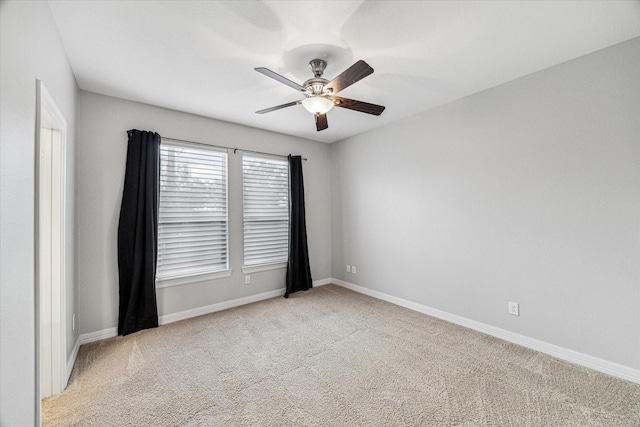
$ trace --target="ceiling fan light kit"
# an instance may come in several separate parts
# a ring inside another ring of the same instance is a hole
[[[304,108],[315,116],[317,132],[328,128],[326,113],[335,106],[379,116],[385,110],[383,106],[335,96],[340,91],[373,73],[373,69],[365,62],[361,60],[357,62],[331,81],[321,78],[328,63],[321,59],[314,59],[309,62],[309,67],[315,76],[300,85],[268,69],[260,67],[255,70],[301,92],[305,95],[304,99],[257,111],[256,114],[262,114],[299,104],[302,104]]]
[[[326,97],[320,96],[310,96],[301,101],[306,110],[313,114],[324,114],[330,110],[334,105],[333,101]]]

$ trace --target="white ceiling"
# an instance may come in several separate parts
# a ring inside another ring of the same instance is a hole
[[[53,1],[49,2],[80,89],[324,142],[334,142],[449,102],[640,35],[640,1],[231,1]],[[361,58],[372,66],[376,72],[341,92],[340,96],[387,106],[383,114],[378,117],[337,107],[328,113],[329,129],[317,133],[313,116],[300,105],[258,116],[254,111],[300,99],[300,93],[252,70],[264,66],[300,84],[312,76],[307,63],[316,56],[329,62],[324,77],[330,80]]]

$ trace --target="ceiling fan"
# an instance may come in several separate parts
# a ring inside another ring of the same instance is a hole
[[[315,116],[317,132],[328,128],[326,113],[335,106],[379,116],[386,107],[336,96],[338,92],[357,82],[375,71],[365,62],[361,59],[331,81],[321,77],[327,65],[326,61],[319,59],[313,59],[308,63],[314,76],[300,85],[264,67],[255,68],[255,70],[292,88],[301,92],[305,95],[304,99],[287,103],[255,112],[261,114],[300,104]]]

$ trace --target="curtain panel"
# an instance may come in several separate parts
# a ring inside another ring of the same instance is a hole
[[[288,155],[290,182],[290,193],[289,250],[286,277],[286,291],[284,297],[288,298],[289,294],[299,291],[305,291],[312,288],[312,280],[309,260],[306,227],[304,193],[304,188],[301,156],[296,156]]]
[[[118,335],[127,335],[145,329],[158,327],[158,317],[155,284],[157,249],[160,158],[160,135],[153,132],[130,130],[128,134],[128,145],[123,195],[118,228],[119,307]]]

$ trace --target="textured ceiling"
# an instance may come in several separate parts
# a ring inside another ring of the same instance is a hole
[[[221,1],[53,1],[49,2],[80,89],[324,142],[333,142],[403,118],[640,35],[640,1]],[[330,80],[361,58],[372,66],[376,72],[341,92],[341,96],[387,106],[380,117],[337,108],[328,113],[329,129],[317,133],[313,116],[300,105],[262,115],[254,114],[258,110],[300,99],[300,93],[252,70],[264,66],[300,84],[312,76],[307,63],[317,57],[329,62],[324,77]]]

